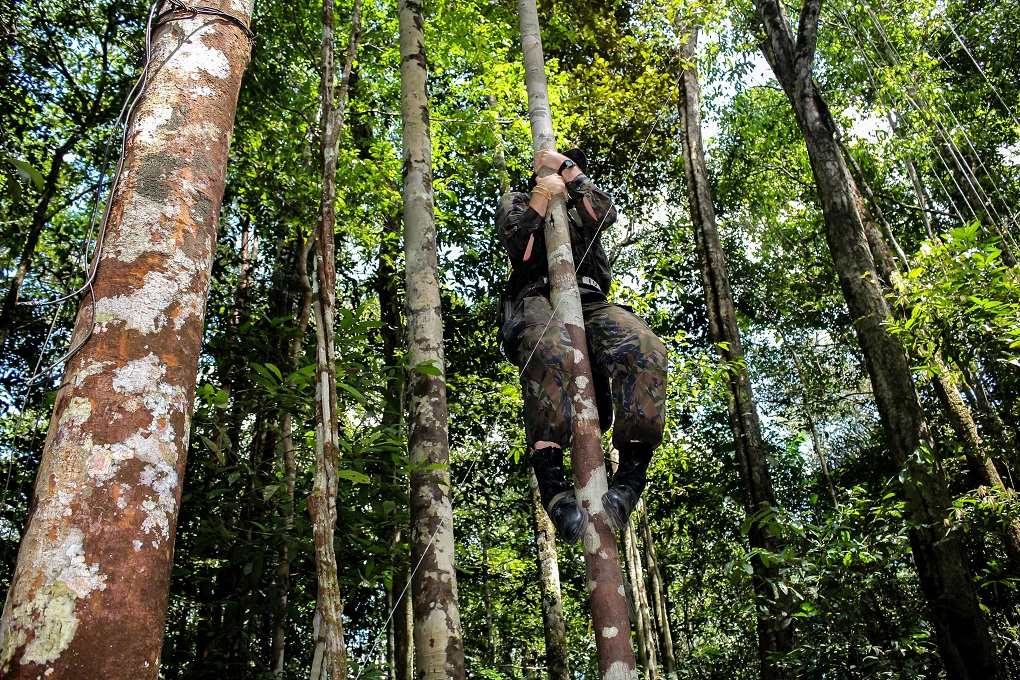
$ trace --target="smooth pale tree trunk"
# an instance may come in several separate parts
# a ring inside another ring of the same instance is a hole
[[[865,359],[888,446],[897,466],[905,472],[903,489],[914,559],[948,677],[973,679],[1003,677],[995,644],[980,606],[961,543],[954,535],[946,536],[943,524],[950,502],[944,476],[936,461],[904,348],[898,339],[886,330],[885,321],[891,317],[856,203],[849,175],[835,138],[835,125],[812,76],[820,0],[808,0],[801,9],[799,34],[795,41],[782,5],[771,0],[754,0],[766,34],[762,48],[793,107],[797,123],[804,136],[825,220],[827,242]]]
[[[314,648],[310,680],[339,680],[348,676],[348,662],[342,624],[342,604],[338,580],[334,538],[337,515],[336,501],[340,452],[339,445],[334,329],[336,279],[335,252],[335,219],[337,154],[351,70],[360,38],[360,0],[355,0],[352,7],[350,39],[338,93],[334,91],[334,49],[335,33],[334,0],[324,0],[322,9],[321,74],[321,117],[322,189],[314,252],[315,270],[312,301],[316,338],[316,391],[315,466],[312,490],[307,501],[313,532],[317,581],[316,609],[313,620]]]
[[[601,500],[608,488],[599,424],[581,306],[571,248],[565,202],[562,196],[555,196],[550,202],[545,224],[545,231],[551,299],[557,317],[565,326],[578,359],[573,384],[573,404],[571,458],[577,500],[589,511],[590,523],[583,537],[587,581],[591,606],[599,672],[602,679],[635,678],[637,673],[616,536],[606,519]],[[535,0],[518,0],[518,8],[534,151],[557,148],[549,101],[539,23]]]
[[[636,625],[638,652],[638,657],[644,668],[644,677],[650,680],[656,680],[660,677],[658,669],[658,640],[653,626],[649,601],[644,575],[644,570],[638,544],[636,530],[632,516],[622,534],[627,565],[636,617]]]
[[[655,624],[662,646],[663,659],[666,673],[668,677],[675,678],[676,672],[676,662],[672,632],[667,610],[664,585],[644,500],[641,499],[635,512],[638,518],[638,527],[640,531],[644,548],[646,569],[648,576]]]
[[[159,668],[176,526],[220,204],[240,82],[251,48],[239,26],[201,14],[191,18],[176,17],[154,32],[152,58],[160,67],[152,72],[126,134],[122,176],[114,192],[102,253],[97,253],[94,293],[81,306],[71,344],[85,343],[67,363],[44,448],[33,502],[0,626],[0,677],[88,680],[156,679]],[[212,0],[208,3],[248,23],[253,4]]]
[[[549,680],[567,680],[569,677],[565,619],[562,606],[562,599],[555,538],[555,529],[546,511],[542,505],[537,480],[532,470],[529,474],[533,517],[542,603],[542,611],[546,648],[546,664]]]
[[[464,655],[454,560],[454,534],[448,436],[443,335],[435,234],[429,111],[426,87],[427,78],[422,9],[417,0],[399,0],[403,163],[404,241],[406,280],[409,377],[409,428],[408,445],[412,469],[410,499],[411,521],[411,563],[418,566],[412,577],[414,621],[415,677],[420,680],[459,679],[465,677]],[[431,367],[424,371],[415,367],[428,363]]]
[[[683,152],[685,175],[696,247],[700,257],[711,339],[717,344],[720,357],[730,368],[727,374],[727,409],[741,476],[745,511],[750,516],[777,505],[755,402],[746,367],[723,251],[718,232],[701,138],[700,93],[696,69],[692,66],[683,72],[681,80],[681,116],[684,138]],[[794,646],[788,598],[775,594],[772,584],[781,578],[775,561],[764,563],[756,553],[752,560],[752,582],[757,600],[758,659],[763,680],[772,680],[788,676],[773,660],[774,655],[788,653]],[[782,548],[779,539],[770,532],[766,522],[753,522],[748,533],[749,545],[756,551],[779,552]],[[694,27],[680,53],[692,65],[695,58],[698,27]]]

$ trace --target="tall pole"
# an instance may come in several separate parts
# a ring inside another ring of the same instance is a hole
[[[198,14],[171,12],[153,32],[149,73],[125,135],[123,155],[97,262],[92,292],[80,306],[71,344],[81,348],[66,364],[45,443],[28,520],[0,626],[0,677],[57,680],[154,680],[158,677],[168,599],[173,551],[206,306],[229,148],[241,79],[251,52],[246,33],[254,1],[209,0]],[[225,12],[232,21],[208,12]]]
[[[446,389],[440,290],[438,282],[431,143],[422,6],[420,0],[399,0],[403,166],[403,202],[407,329],[407,355],[412,368],[429,362],[439,375],[413,368],[408,371],[408,448],[413,471],[410,478],[411,563],[417,566],[412,575],[412,598],[414,618],[415,677],[419,680],[463,680],[465,673],[464,651],[458,601],[448,435]]]
[[[577,357],[573,401],[571,458],[577,499],[589,512],[590,523],[583,537],[587,583],[590,596],[600,677],[604,680],[637,679],[637,674],[616,535],[607,521],[601,499],[608,489],[601,435],[586,341],[582,311],[570,241],[565,200],[557,194],[550,202],[545,227],[551,299],[557,318],[564,323]],[[535,0],[518,0],[518,5],[531,126],[535,151],[556,148],[548,92],[538,16]],[[550,174],[552,170],[542,169],[542,174]]]

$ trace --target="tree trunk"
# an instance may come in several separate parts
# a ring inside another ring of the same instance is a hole
[[[681,117],[684,134],[684,167],[696,247],[700,258],[711,338],[717,345],[721,360],[729,366],[727,385],[727,408],[739,466],[746,511],[749,516],[777,506],[751,384],[748,376],[723,252],[718,232],[701,139],[700,92],[696,71],[693,66],[684,70],[681,81]],[[756,554],[753,560],[752,584],[759,602],[757,606],[758,657],[763,680],[783,679],[787,674],[772,660],[776,654],[784,654],[793,649],[793,634],[787,597],[774,598],[772,583],[779,579],[778,565],[772,560],[767,566]],[[748,533],[750,547],[756,551],[780,552],[782,546],[763,522],[753,522]],[[688,63],[693,63],[696,49],[698,27],[694,27],[680,53]]]
[[[67,365],[57,397],[37,480],[35,495],[0,627],[0,677],[92,680],[158,677],[174,539],[218,218],[238,91],[251,46],[239,26],[201,14],[189,19],[176,14],[154,33],[152,60],[162,66],[151,74],[126,136],[122,177],[114,193],[102,253],[97,253],[94,295],[80,307],[72,344],[85,343]],[[247,24],[252,5],[211,1]]]
[[[403,165],[404,237],[406,279],[409,376],[409,430],[408,445],[413,472],[411,478],[411,564],[418,565],[412,576],[416,676],[419,680],[464,679],[464,655],[454,561],[454,533],[450,475],[442,317],[438,277],[432,177],[432,162],[422,8],[417,0],[399,0]],[[428,372],[415,368],[430,363]]]
[[[638,545],[636,530],[632,516],[622,535],[636,616],[636,626],[640,660],[644,668],[644,677],[648,680],[655,680],[659,679],[657,651],[658,643],[652,621],[642,562]]]
[[[772,0],[754,0],[767,37],[762,49],[793,106],[796,120],[804,136],[825,219],[827,242],[866,362],[888,446],[897,465],[905,471],[904,496],[906,503],[914,558],[948,678],[1001,678],[1001,671],[994,642],[981,609],[960,541],[953,535],[946,536],[943,526],[950,500],[945,481],[935,459],[903,345],[884,326],[890,315],[853,195],[849,176],[834,136],[835,126],[812,76],[820,0],[808,0],[801,11],[799,35],[796,44],[782,5]]]
[[[552,305],[557,318],[565,325],[577,358],[573,394],[571,461],[577,500],[590,514],[590,523],[583,539],[587,579],[593,619],[599,672],[602,679],[633,676],[636,669],[616,536],[606,519],[601,500],[608,488],[599,424],[581,306],[569,235],[565,202],[561,195],[550,200],[545,226],[545,234]],[[556,147],[547,87],[539,23],[535,0],[518,0],[518,5],[531,128],[535,152]]]
[[[315,642],[310,680],[344,680],[348,674],[347,652],[342,629],[342,604],[337,576],[334,534],[337,517],[336,501],[339,461],[339,443],[334,330],[334,317],[336,286],[335,237],[336,172],[338,145],[343,122],[348,84],[360,37],[360,0],[354,0],[351,18],[351,35],[338,93],[334,93],[334,0],[324,0],[322,13],[321,72],[321,108],[322,190],[315,243],[315,271],[312,303],[316,335],[316,450],[313,488],[306,502],[312,523],[317,581],[317,596],[313,627]]]
[[[542,611],[546,648],[546,663],[549,680],[568,680],[569,676],[565,626],[555,539],[555,529],[541,502],[537,480],[532,470],[529,474],[540,587],[542,602]]]
[[[293,438],[294,420],[293,414],[289,409],[281,418],[281,444],[285,487],[283,524],[285,528],[279,554],[279,561],[275,578],[277,591],[275,619],[271,645],[271,667],[275,675],[282,675],[284,671],[286,639],[287,613],[290,579],[290,553],[293,543],[290,533],[293,527],[294,516],[296,470],[295,449]],[[289,373],[299,370],[302,352],[302,345],[311,313],[313,289],[308,273],[307,263],[312,246],[313,235],[306,239],[299,229],[295,266],[302,293],[298,316],[297,333],[289,348]]]
[[[676,678],[676,661],[671,626],[669,621],[665,595],[665,590],[647,514],[643,498],[639,503],[636,511],[645,554],[646,570],[648,574],[653,605],[653,611],[656,625],[662,645],[663,658],[667,677]]]

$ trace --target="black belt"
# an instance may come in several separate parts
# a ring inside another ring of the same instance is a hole
[[[542,277],[542,278],[532,282],[523,287],[517,295],[515,299],[515,305],[528,296],[539,294],[548,295],[549,291],[548,282],[548,277]],[[598,283],[590,277],[586,276],[579,276],[577,279],[579,287],[585,289],[581,291],[582,296],[594,293],[604,297],[604,293]]]

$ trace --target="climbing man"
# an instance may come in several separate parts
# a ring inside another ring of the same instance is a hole
[[[613,443],[620,453],[619,467],[602,502],[611,526],[624,528],[646,484],[646,472],[654,450],[663,440],[667,356],[664,346],[645,323],[628,310],[606,300],[612,282],[611,265],[601,242],[601,232],[617,219],[611,196],[598,189],[585,174],[586,158],[579,148],[563,154],[548,150],[536,152],[530,193],[511,192],[500,199],[495,218],[497,237],[511,258],[512,272],[504,296],[500,333],[505,354],[521,371],[526,437],[543,504],[562,538],[572,545],[581,538],[589,522],[588,512],[576,501],[572,484],[566,481],[563,450],[570,446],[574,358],[566,326],[554,316],[550,298],[543,222],[553,195],[562,194],[567,200],[570,235],[602,431],[606,432],[615,419]],[[544,177],[536,177],[542,167],[556,171]]]

